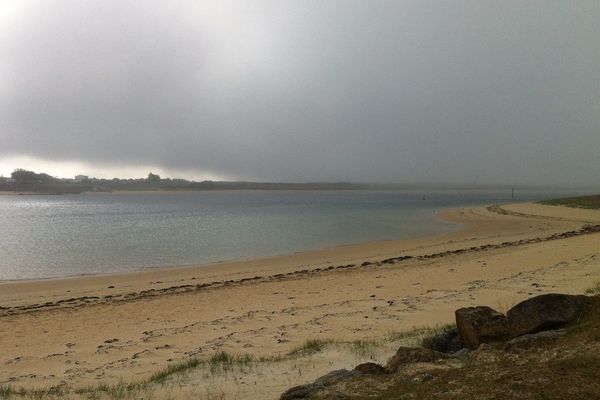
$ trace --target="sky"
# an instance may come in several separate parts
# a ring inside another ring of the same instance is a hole
[[[150,171],[166,176],[199,179],[274,181],[340,181],[397,183],[526,184],[577,186],[600,186],[600,1],[374,0],[235,0],[195,1],[143,0],[0,0],[0,172],[6,176],[17,167],[68,177],[79,174],[101,177],[142,177]]]

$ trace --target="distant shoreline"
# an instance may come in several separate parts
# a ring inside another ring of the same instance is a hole
[[[413,193],[417,195],[422,195],[441,192],[479,192],[483,193],[507,190],[506,188],[486,187],[455,188],[449,187],[425,187],[421,188],[413,187],[405,188],[347,188],[343,189],[337,188],[281,188],[277,189],[269,188],[227,188],[205,189],[145,189],[107,190],[72,192],[17,191],[0,190],[0,196],[55,196],[78,195],[104,195],[167,194],[204,193],[224,193],[247,192],[290,192],[295,193],[312,192],[394,192]],[[522,188],[520,192],[534,192],[538,191],[542,192],[546,191],[551,192],[564,192],[567,196],[575,192],[579,193],[577,189],[567,188]],[[600,189],[596,190],[592,190],[586,189],[585,194],[598,193]]]
[[[375,183],[353,182],[264,182],[242,181],[191,181],[183,179],[162,178],[157,175],[150,173],[147,178],[111,179],[78,176],[73,179],[53,177],[47,174],[24,170],[16,170],[10,178],[0,178],[0,194],[25,195],[51,195],[95,193],[164,193],[226,191],[345,191],[406,191],[410,192],[453,191],[505,191],[510,194],[529,191],[582,192],[589,193],[591,188],[527,185],[491,184],[408,183]]]

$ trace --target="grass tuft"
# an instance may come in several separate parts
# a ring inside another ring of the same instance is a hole
[[[350,351],[360,357],[364,357],[372,353],[374,349],[380,346],[381,344],[380,342],[371,340],[357,340],[350,343]]]
[[[149,383],[162,383],[166,381],[172,375],[185,373],[190,370],[198,367],[202,363],[198,358],[192,358],[178,363],[169,365],[166,369],[157,372],[152,375],[148,380]]]
[[[600,281],[598,282],[596,282],[595,286],[586,289],[584,293],[587,295],[600,295]]]
[[[0,399],[7,399],[14,395],[15,393],[14,389],[12,387],[3,385],[0,385]]]
[[[443,334],[451,330],[456,328],[456,324],[453,323],[449,324],[441,325],[431,329],[430,332],[425,335],[421,338],[421,343],[420,343],[422,347],[430,348],[431,341],[433,337]]]
[[[330,344],[334,342],[333,340],[329,339],[326,340],[322,339],[310,339],[305,341],[302,345],[291,350],[288,355],[293,357],[302,356],[306,356],[321,352]]]
[[[405,345],[410,346],[422,346],[423,342],[435,336],[445,332],[448,330],[457,327],[452,323],[449,324],[437,325],[433,327],[415,328],[407,331],[395,332],[388,332],[385,339],[392,342],[400,341],[405,342]]]

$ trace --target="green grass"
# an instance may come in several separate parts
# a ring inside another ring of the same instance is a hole
[[[28,390],[21,388],[16,389],[10,386],[4,385],[0,385],[0,399],[7,399],[18,396],[23,397],[34,400],[38,399],[49,398],[59,398],[64,397],[67,389],[63,386],[51,386],[47,388],[39,389],[32,389]]]
[[[15,390],[10,386],[0,385],[0,398],[8,398],[16,394]]]
[[[394,331],[388,332],[382,339],[346,341],[331,339],[310,339],[306,341],[301,345],[291,350],[284,359],[309,356],[323,351],[329,346],[335,346],[348,348],[353,353],[359,356],[363,356],[369,354],[374,349],[381,346],[386,343],[395,342],[404,342],[404,345],[411,346],[420,346],[423,342],[431,337],[445,332],[450,329],[455,328],[455,324],[445,324],[432,327],[414,328],[404,331]]]
[[[234,366],[247,366],[253,363],[270,361],[279,359],[275,358],[256,358],[249,354],[233,355],[223,351],[216,353],[209,358],[204,360],[203,359],[193,358],[169,365],[166,369],[154,373],[147,381],[147,383],[163,383],[169,378],[175,375],[183,375],[194,369],[201,367],[209,367],[213,373],[220,368],[225,370],[230,369]]]
[[[560,206],[559,205],[576,208],[593,209],[600,209],[600,195],[595,195],[591,196],[575,197],[558,199],[548,200],[538,202],[539,204]]]
[[[376,348],[382,345],[382,341],[370,340],[357,340],[349,343],[350,351],[359,357],[365,357],[373,353]]]
[[[194,358],[190,358],[192,359],[185,360],[181,362],[169,365],[166,369],[157,372],[151,375],[151,376],[148,380],[149,383],[162,383],[166,381],[170,376],[177,374],[181,374],[193,369],[197,368],[201,363],[200,359]]]
[[[396,332],[389,332],[386,336],[386,340],[392,342],[401,341],[406,342],[406,345],[411,346],[421,346],[432,337],[443,333],[457,326],[453,323],[438,325],[433,327],[413,328],[412,330]]]
[[[324,339],[310,339],[305,341],[302,345],[291,350],[288,355],[293,357],[302,356],[308,356],[323,351],[328,345],[333,343],[334,341],[330,339],[322,340]]]
[[[456,328],[456,323],[447,324],[438,326],[434,328],[431,328],[427,331],[423,333],[420,344],[423,347],[429,347],[431,340],[434,336],[437,336],[447,332],[448,331]]]

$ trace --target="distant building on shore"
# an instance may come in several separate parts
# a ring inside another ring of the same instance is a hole
[[[89,177],[85,175],[77,175],[74,177],[74,181],[77,182],[83,182],[89,180]]]

